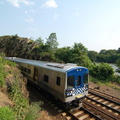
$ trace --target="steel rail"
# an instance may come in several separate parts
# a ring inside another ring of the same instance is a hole
[[[103,103],[93,99],[88,96],[86,96],[86,98],[91,100],[97,103],[109,108],[110,109],[118,113],[120,113],[120,110],[117,110],[112,107],[108,106],[107,105]]]
[[[93,91],[89,91],[89,93],[94,94],[92,95],[98,96],[102,98],[112,102],[116,104],[120,105],[120,102],[115,101],[106,97],[102,96],[101,95],[96,93]],[[99,92],[108,96],[111,96],[104,93],[101,92]],[[112,98],[114,98],[113,95]],[[119,97],[118,100],[120,100]]]
[[[106,113],[103,111],[99,109],[88,103],[84,101],[83,102],[83,103],[91,107],[92,108],[93,108],[98,111],[107,116],[108,117],[109,117],[115,120],[119,120],[118,119],[111,115]]]
[[[115,99],[120,101],[120,98],[118,98],[114,96],[107,94],[97,90],[94,88],[95,89],[89,88],[90,91],[93,91],[98,92],[105,95],[111,97],[109,98]]]

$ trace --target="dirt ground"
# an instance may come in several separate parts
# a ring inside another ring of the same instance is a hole
[[[92,88],[99,87],[99,89],[100,91],[110,95],[113,96],[118,97],[116,98],[120,98],[120,90],[114,88],[104,85],[100,85],[100,86],[93,83],[94,82],[89,81],[89,88]]]
[[[13,104],[6,94],[0,91],[0,107],[5,106],[9,106],[13,105]]]

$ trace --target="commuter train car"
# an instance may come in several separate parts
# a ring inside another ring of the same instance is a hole
[[[68,63],[66,64],[55,63],[39,61],[35,60],[24,59],[20,58],[12,57],[5,57],[5,59],[11,60],[17,63],[20,67],[22,72],[28,79],[30,81],[35,84],[39,87],[43,89],[52,95],[63,103],[67,105],[79,105],[84,97],[88,94],[88,69],[84,67],[78,66],[75,64]]]

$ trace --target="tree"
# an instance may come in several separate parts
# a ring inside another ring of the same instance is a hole
[[[94,51],[88,51],[88,56],[92,62],[95,62],[96,58],[98,54],[98,52]]]
[[[67,63],[68,61],[68,60],[70,53],[71,48],[69,47],[65,47],[57,49],[56,54],[55,52],[55,57],[56,57],[58,61]]]
[[[116,61],[116,65],[118,68],[116,71],[120,73],[120,58]]]
[[[87,55],[87,48],[85,47],[84,46],[82,43],[74,43],[73,47],[67,47],[61,48],[56,51],[56,57],[62,61],[66,63],[77,63],[79,65],[87,67],[91,66],[91,62]]]
[[[56,33],[51,33],[47,39],[45,46],[46,45],[47,45],[50,51],[51,49],[53,52],[57,50],[59,43],[57,42],[57,38]]]
[[[39,46],[44,45],[44,40],[40,37],[39,37],[35,40],[35,44],[36,42]]]
[[[118,48],[117,53],[120,54],[120,48]]]

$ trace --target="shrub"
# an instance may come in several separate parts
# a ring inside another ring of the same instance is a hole
[[[101,63],[97,65],[93,65],[93,66],[90,70],[90,75],[91,75],[96,78],[98,79],[105,80],[111,76],[112,76],[114,72],[113,68],[108,64],[106,63]]]

